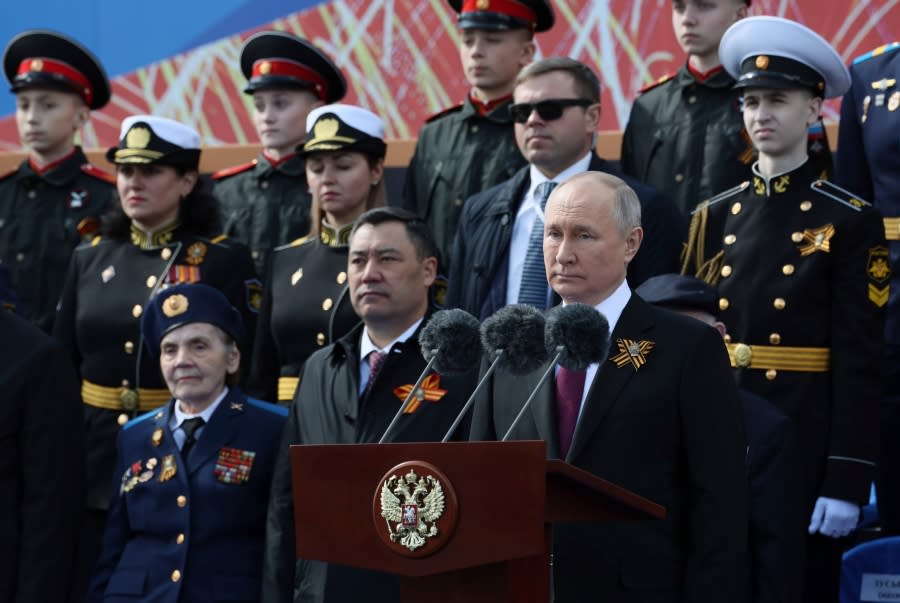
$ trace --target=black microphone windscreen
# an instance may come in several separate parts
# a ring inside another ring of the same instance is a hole
[[[548,352],[554,354],[562,346],[562,354],[558,363],[570,370],[585,370],[590,364],[601,362],[606,358],[609,348],[609,324],[606,318],[593,307],[583,304],[574,303],[555,307],[549,313],[546,321],[545,342]]]
[[[474,368],[479,362],[481,353],[479,323],[475,317],[461,309],[450,309],[436,312],[422,330],[419,336],[420,347],[424,357],[429,360],[433,351],[437,350],[434,367],[438,373],[460,373]]]
[[[513,304],[501,309],[484,321],[481,328],[481,340],[486,351],[492,356],[500,349],[503,353],[497,367],[514,374],[521,375],[530,373],[542,366],[547,360],[547,354],[544,344],[545,319],[542,313],[532,306],[523,304]]]

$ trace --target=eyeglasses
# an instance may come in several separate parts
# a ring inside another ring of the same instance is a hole
[[[527,122],[529,117],[533,111],[537,111],[540,118],[547,121],[552,121],[560,118],[566,108],[573,106],[587,107],[595,103],[587,99],[548,99],[534,103],[518,103],[510,106],[510,110],[513,120],[517,123],[523,124]]]

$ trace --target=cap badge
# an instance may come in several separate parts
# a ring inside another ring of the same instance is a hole
[[[340,125],[337,119],[331,118],[327,118],[317,121],[314,127],[314,139],[329,139],[334,137],[338,132]]]
[[[162,306],[163,313],[170,318],[177,316],[184,313],[188,310],[189,303],[187,298],[181,294],[170,295],[163,303]]]
[[[146,148],[150,141],[151,137],[150,132],[146,127],[138,126],[130,129],[126,136],[126,148],[141,149]]]
[[[260,64],[259,69],[259,74],[266,75],[270,73],[272,69],[272,65],[269,61],[265,61]]]
[[[490,0],[477,0],[476,4],[476,8],[481,11],[488,10],[490,6]]]
[[[765,70],[769,67],[769,57],[765,55],[756,56],[755,65],[758,69]]]
[[[35,59],[31,61],[30,68],[31,71],[40,72],[43,68],[43,61],[40,59]]]

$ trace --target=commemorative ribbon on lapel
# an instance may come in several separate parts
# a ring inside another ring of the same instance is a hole
[[[616,364],[617,368],[622,368],[630,363],[636,372],[647,362],[647,357],[650,351],[655,347],[655,342],[644,340],[637,341],[628,339],[618,338],[616,341],[619,353],[609,359]]]
[[[415,412],[424,400],[435,402],[439,401],[448,391],[440,388],[440,375],[437,373],[432,373],[423,380],[420,387],[415,396],[404,411],[404,414],[411,414]],[[413,388],[413,384],[407,384],[394,388],[393,392],[401,401],[405,400]]]

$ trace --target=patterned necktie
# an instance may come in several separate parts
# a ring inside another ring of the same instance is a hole
[[[560,458],[565,459],[571,444],[580,408],[586,376],[586,370],[575,371],[560,367],[556,376],[556,390],[558,429],[560,446]]]
[[[546,202],[557,183],[550,181],[546,181],[537,186],[534,193],[535,201],[539,203],[541,208],[541,213],[535,217],[530,236],[524,263],[518,299],[518,303],[531,305],[540,309],[546,309],[548,287],[543,256],[543,236],[544,232],[543,211],[546,206]]]
[[[185,434],[185,440],[181,450],[182,458],[186,460],[191,450],[196,442],[195,431],[205,424],[205,420],[201,417],[193,417],[195,418],[186,419],[182,422],[181,427]]]
[[[367,361],[369,368],[369,373],[366,387],[363,394],[363,397],[367,396],[370,392],[374,385],[375,380],[382,367],[386,355],[384,352],[376,351],[372,351],[367,356]]]

